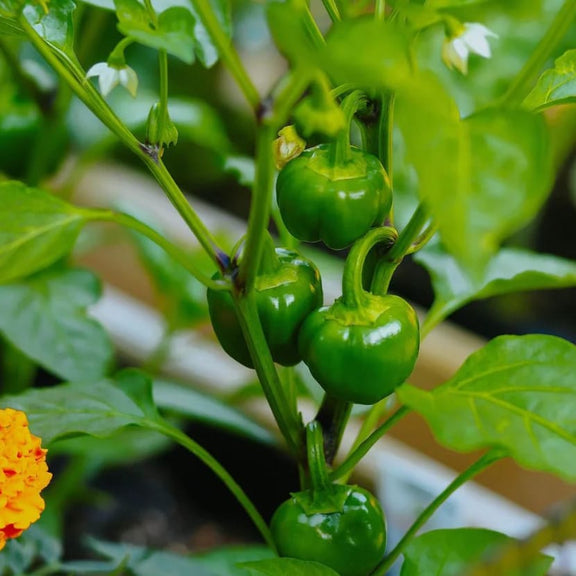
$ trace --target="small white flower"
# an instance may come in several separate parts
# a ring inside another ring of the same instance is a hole
[[[478,23],[464,23],[458,33],[445,39],[442,50],[442,57],[444,62],[450,69],[455,68],[459,70],[462,74],[467,74],[468,68],[468,58],[470,54],[476,54],[484,58],[491,58],[491,49],[488,40],[489,37],[497,38],[499,36],[483,25]]]
[[[136,72],[128,66],[119,67],[113,66],[104,62],[93,65],[88,71],[86,77],[97,77],[101,94],[105,97],[118,85],[122,86],[135,98],[138,86],[138,78]]]

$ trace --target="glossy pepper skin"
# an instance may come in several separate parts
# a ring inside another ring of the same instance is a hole
[[[417,317],[412,307],[402,298],[392,295],[380,296],[365,294],[365,301],[360,308],[351,308],[341,299],[330,307],[324,307],[310,315],[300,331],[299,345],[302,358],[317,381],[328,394],[343,400],[360,404],[373,404],[389,395],[408,378],[414,367],[419,351],[419,329]]]
[[[377,157],[355,148],[350,148],[348,159],[344,164],[335,164],[332,145],[323,144],[306,151],[288,163],[279,174],[276,187],[278,204],[284,223],[292,235],[305,242],[323,242],[332,249],[345,248],[361,237],[373,226],[382,222],[391,209],[392,195],[388,176]]]
[[[298,332],[303,322],[310,313],[322,305],[323,294],[320,275],[316,267],[308,260],[296,253],[276,247],[273,262],[268,259],[266,270],[261,272],[256,279],[257,305],[260,321],[274,361],[285,366],[296,365],[301,359],[298,347]],[[245,366],[253,367],[248,348],[245,342],[230,293],[219,291],[208,290],[208,302],[210,317],[217,337],[224,350],[232,357]]]
[[[332,568],[341,576],[367,576],[384,556],[386,545],[386,528],[383,513],[374,496],[367,491],[357,487],[350,487],[349,494],[340,510],[332,512],[311,512],[299,500],[307,494],[301,493],[295,494],[277,509],[271,521],[271,532],[277,546],[280,556],[319,562]]]

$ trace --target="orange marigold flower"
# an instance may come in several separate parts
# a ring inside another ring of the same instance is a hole
[[[46,462],[46,450],[41,448],[41,440],[30,433],[26,415],[22,412],[11,409],[0,409],[0,550],[5,546],[6,540],[17,537],[40,517],[45,505],[40,495],[41,490],[47,486],[51,479]]]

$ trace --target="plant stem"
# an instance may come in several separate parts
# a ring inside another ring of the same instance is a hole
[[[388,411],[388,406],[390,401],[389,397],[381,400],[372,406],[368,413],[364,418],[361,427],[351,448],[349,454],[353,453],[371,434],[375,429],[383,414]],[[353,471],[351,468],[347,473],[339,477],[339,481],[343,483],[347,483],[349,478]]]
[[[85,72],[69,59],[63,60],[64,56],[56,55],[51,48],[36,32],[22,16],[20,23],[31,42],[38,51],[70,87],[79,98],[122,142],[144,162],[158,182],[173,205],[177,210],[208,254],[216,264],[220,265],[223,252],[219,247],[209,231],[197,215],[180,189],[160,159],[153,157],[148,149],[140,143],[123,123],[115,114],[90,83],[85,81]]]
[[[186,269],[190,274],[207,287],[214,290],[231,290],[231,284],[224,280],[214,280],[208,276],[194,263],[191,255],[176,245],[172,243],[154,229],[137,219],[125,213],[117,212],[106,210],[89,209],[84,211],[87,219],[93,221],[105,221],[115,223],[133,230],[145,236],[159,246],[172,258]]]
[[[232,44],[231,40],[227,35],[215,14],[210,4],[209,0],[190,0],[194,9],[218,50],[220,57],[222,61],[236,81],[248,102],[255,112],[258,110],[260,105],[260,97],[257,90],[249,76],[244,66]]]
[[[382,21],[385,19],[386,9],[386,0],[376,0],[375,5],[375,18]]]
[[[399,235],[398,239],[382,260],[378,264],[372,282],[372,292],[375,294],[385,294],[387,291],[394,272],[410,249],[413,243],[420,234],[429,219],[428,213],[423,204],[419,204],[417,208],[406,226]]]
[[[330,18],[334,23],[339,21],[342,19],[341,16],[340,11],[337,5],[334,0],[322,0],[324,7]]]
[[[160,91],[159,114],[159,120],[158,133],[162,139],[164,136],[164,129],[168,122],[168,63],[167,52],[164,50],[159,50],[158,54],[159,68],[159,83]],[[164,143],[160,142],[160,146],[162,147]]]
[[[407,414],[411,411],[406,407],[401,407],[372,433],[372,434],[351,452],[338,468],[331,473],[331,479],[334,480],[349,476],[355,467],[385,433],[395,424]]]
[[[397,234],[394,228],[387,227],[381,227],[372,229],[361,239],[354,244],[348,255],[345,263],[342,281],[342,298],[345,305],[350,308],[357,309],[362,307],[367,296],[366,292],[363,287],[363,271],[365,259],[373,247],[380,243],[384,243],[392,247],[397,239]]]
[[[258,314],[254,292],[241,295],[235,294],[235,303],[240,325],[264,393],[280,430],[286,441],[289,448],[298,460],[302,460],[303,434],[303,427],[299,416],[293,409],[287,397],[281,381],[277,372],[266,341]]]
[[[256,148],[256,168],[246,240],[238,274],[238,283],[242,291],[249,291],[253,286],[258,270],[262,250],[262,246],[267,230],[271,205],[274,176],[274,161],[272,144],[275,132],[270,125],[263,124],[259,127]]]
[[[349,402],[325,394],[321,405],[315,419],[322,427],[324,438],[325,456],[327,464],[332,464],[341,442],[343,434],[351,412],[353,404]]]
[[[453,480],[443,492],[437,496],[419,516],[397,545],[384,559],[371,574],[370,576],[382,576],[386,574],[409,543],[417,533],[426,523],[441,505],[461,486],[476,476],[481,472],[503,457],[503,453],[496,451],[491,451],[483,456]]]
[[[326,489],[330,484],[327,468],[327,464],[324,449],[324,435],[320,423],[316,421],[312,421],[307,425],[306,430],[307,459],[310,476],[312,490],[317,490],[321,491]]]
[[[510,106],[515,107],[520,106],[525,97],[536,80],[542,68],[556,47],[558,43],[564,36],[573,22],[576,16],[576,0],[566,0],[562,7],[558,12],[550,26],[532,54],[499,102],[500,106]]]
[[[188,450],[198,458],[215,473],[231,492],[249,516],[261,534],[267,545],[274,551],[277,551],[272,536],[266,523],[250,499],[230,474],[210,453],[181,431],[163,422],[159,422],[155,424],[148,423],[146,427],[156,431],[172,439]],[[191,484],[193,488],[193,481]]]
[[[311,79],[308,74],[297,69],[289,76],[285,87],[274,101],[270,110],[263,110],[258,129],[256,147],[256,170],[246,239],[242,259],[239,267],[237,283],[241,291],[249,291],[253,284],[257,273],[261,252],[263,239],[267,230],[271,211],[274,175],[273,139],[279,127],[283,125],[289,115],[294,104],[305,90]]]

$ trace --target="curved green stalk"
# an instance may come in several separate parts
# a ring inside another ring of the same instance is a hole
[[[303,432],[303,426],[299,416],[290,402],[283,387],[269,350],[262,328],[254,298],[254,292],[240,296],[235,294],[235,301],[239,322],[265,396],[281,432],[287,443],[289,448],[298,460],[302,460]]]
[[[170,256],[177,262],[183,266],[190,274],[207,287],[214,290],[231,290],[231,284],[224,280],[214,280],[205,274],[191,259],[191,255],[186,252],[176,245],[167,240],[164,236],[149,226],[137,219],[125,213],[103,210],[90,209],[84,211],[88,220],[113,222],[117,224],[131,229],[145,236],[159,246]]]
[[[166,195],[185,221],[200,243],[215,263],[219,264],[222,252],[209,231],[192,208],[186,198],[161,161],[151,155],[149,150],[141,144],[110,108],[90,82],[86,81],[84,71],[64,54],[57,52],[41,38],[23,16],[20,22],[29,40],[48,63],[69,86],[86,106],[133,152],[145,163],[164,191]]]
[[[329,16],[331,20],[335,23],[342,20],[341,14],[339,9],[335,1],[336,0],[322,0],[325,9]]]
[[[519,106],[527,95],[542,69],[542,68],[556,47],[559,41],[563,38],[576,17],[576,0],[566,0],[538,45],[532,54],[499,102],[499,106]]]
[[[384,576],[403,552],[406,547],[418,532],[426,523],[441,505],[460,487],[497,461],[505,456],[500,451],[492,451],[483,456],[453,480],[445,490],[435,498],[419,516],[397,545],[384,559],[371,574],[370,576]]]
[[[377,266],[372,283],[372,292],[376,294],[385,294],[387,290],[393,274],[396,269],[404,257],[410,250],[415,240],[418,238],[429,219],[428,213],[423,204],[419,204],[405,228],[400,233],[397,240],[394,245],[386,254]]]
[[[343,478],[348,478],[350,474],[356,466],[371,449],[379,439],[383,437],[388,430],[401,419],[411,411],[406,407],[401,407],[381,425],[365,440],[354,449],[351,452],[343,462],[330,475],[333,481]]]
[[[247,513],[259,531],[267,545],[274,551],[277,550],[268,526],[250,499],[226,469],[205,449],[180,430],[162,422],[158,422],[153,425],[149,422],[146,427],[156,431],[170,438],[188,450],[198,458],[215,473],[218,478],[223,482]]]

